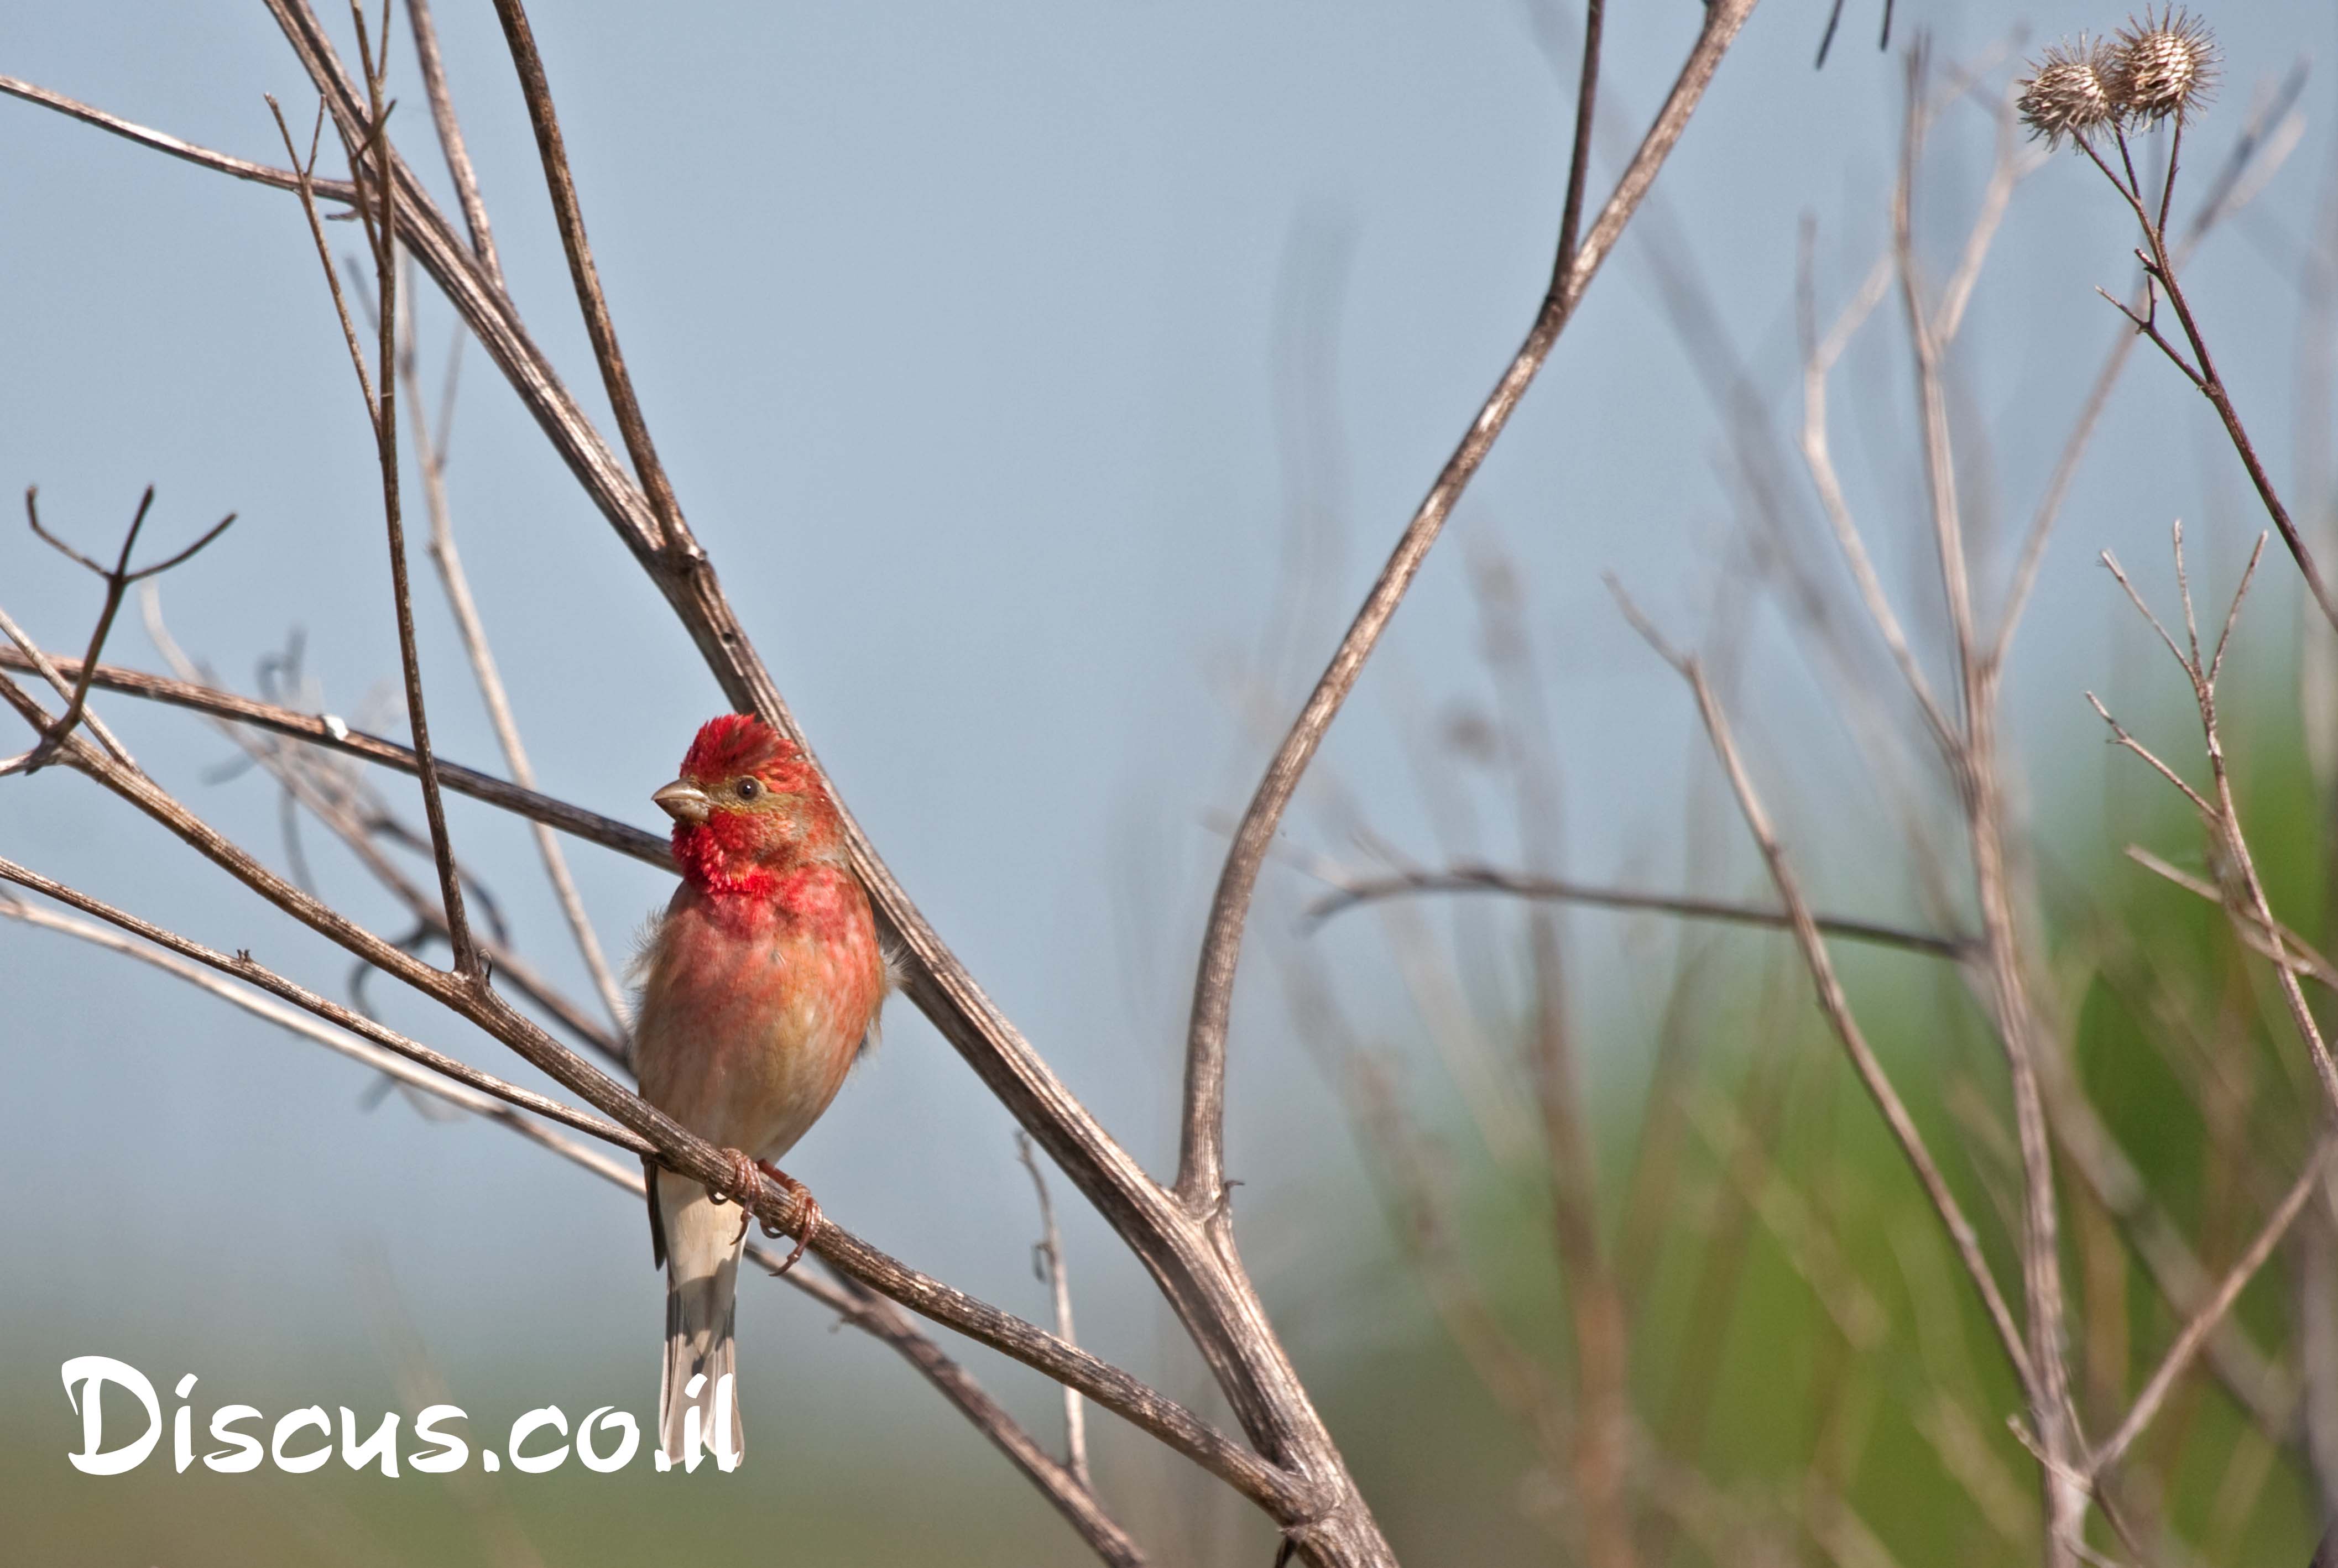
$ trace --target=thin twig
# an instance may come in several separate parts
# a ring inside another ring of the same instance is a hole
[[[378,437],[381,412],[367,362],[345,299],[316,205],[317,186],[313,177],[326,105],[320,101],[308,156],[300,159],[278,102],[270,94],[265,98],[293,167],[297,193],[324,272],[346,346],[363,394],[368,416]],[[361,180],[352,180],[352,206],[364,211]]]
[[[2088,1464],[2097,1483],[2105,1471],[2115,1465],[2156,1416],[2176,1381],[2185,1373],[2204,1342],[2268,1259],[2323,1180],[2338,1144],[2338,1136],[2323,1135],[2295,1181],[2248,1247],[2179,1332],[2119,1426],[2097,1448]]]
[[[367,99],[365,154],[351,147],[351,173],[360,191],[359,212],[373,212],[368,227],[378,305],[376,433],[393,604],[408,717],[455,973],[470,985],[485,987],[487,978],[468,920],[431,749],[408,568],[398,444],[397,396],[398,249],[386,128],[387,35],[378,59],[370,48],[360,0],[351,0]],[[304,191],[303,199],[314,222],[313,203]]]
[[[1602,1233],[1596,1154],[1570,1019],[1556,912],[1537,903],[1528,923],[1531,988],[1526,1054],[1541,1126],[1553,1250],[1567,1283],[1567,1322],[1576,1402],[1570,1474],[1580,1519],[1581,1553],[1589,1568],[1632,1568],[1637,1558],[1628,1480],[1628,1444],[1632,1428],[1629,1320]],[[1485,658],[1500,700],[1516,795],[1518,831],[1531,870],[1554,875],[1563,863],[1565,822],[1558,767],[1515,570],[1488,544],[1481,544],[1472,562]]]
[[[102,579],[105,586],[103,603],[63,715],[32,751],[0,769],[0,773],[38,771],[53,757],[63,741],[84,720],[92,676],[129,585],[164,573],[187,561],[221,534],[237,518],[231,512],[187,546],[161,562],[133,570],[129,561],[154,499],[154,487],[147,485],[111,568],[103,567],[63,542],[42,525],[37,510],[37,487],[28,487],[25,494],[26,518],[34,534]],[[111,750],[126,761],[128,756],[110,736],[103,737]]]
[[[472,247],[488,278],[501,289],[504,280],[486,211],[447,87],[435,24],[427,0],[408,0],[407,7],[417,58],[432,113],[433,122],[472,242]]]
[[[1909,1162],[1980,1297],[2018,1381],[2033,1398],[2038,1383],[2023,1336],[1980,1249],[1979,1236],[1953,1194],[1916,1124],[1866,1040],[1852,1012],[1816,923],[1741,757],[1724,715],[1705,678],[1700,661],[1674,648],[1610,579],[1610,583],[1627,619],[1660,656],[1689,682],[1710,740],[1783,902],[1817,991],[1822,1011]]]
[[[1854,520],[1831,453],[1827,387],[1832,368],[1862,322],[1881,300],[1893,277],[1891,254],[1881,256],[1822,339],[1817,337],[1812,299],[1811,260],[1807,244],[1803,250],[1798,301],[1803,348],[1803,422],[1800,446],[1825,514],[1868,614],[1898,668],[1935,743],[1945,751],[1953,747],[1953,725],[1919,663]]]
[[[2217,371],[2206,342],[2181,284],[2178,267],[2168,248],[2164,219],[2166,193],[2163,191],[2162,218],[2156,220],[2135,178],[2124,132],[2117,136],[2128,177],[2124,181],[2084,136],[2075,140],[2129,205],[2144,235],[2146,252],[2140,257],[2149,276],[2166,295],[2192,355],[2188,363],[2153,323],[2148,312],[2143,317],[2120,308],[2209,400],[2264,506],[2288,549],[2315,604],[2334,628],[2338,628],[2338,600],[2333,600],[2311,552],[2282,501]]]
[[[207,149],[135,123],[34,84],[0,75],[0,93],[48,108],[143,146],[235,178],[288,191],[299,190],[301,181],[299,172],[254,162]],[[313,181],[312,189],[320,199],[354,206],[356,188],[346,181]]]
[[[663,543],[671,547],[687,538],[679,527],[680,509],[648,430],[622,352],[584,229],[575,181],[540,55],[522,0],[495,0],[535,136],[541,162],[575,292],[610,403],[637,478],[663,532]]]
[[[1912,361],[1929,512],[1959,682],[1962,725],[1943,754],[1963,811],[1983,944],[1973,971],[2007,1063],[2021,1172],[2019,1242],[2031,1377],[2025,1380],[2031,1424],[2042,1446],[2047,1564],[2061,1568],[2082,1548],[2087,1491],[2069,1478],[2083,1446],[2069,1394],[2058,1203],[2050,1139],[2038,1078],[2038,1061],[2048,1049],[2031,995],[2015,918],[2006,843],[2008,814],[1995,748],[1999,672],[1978,643],[1964,526],[1942,367],[1947,340],[1938,328],[1960,319],[1962,303],[1928,309],[1913,240],[1914,191],[1924,129],[1926,51],[1920,43],[1908,54],[1905,123],[1891,208],[1892,243]],[[2001,127],[1999,167],[2014,153]]]
[[[2234,596],[2212,663],[2202,662],[2196,633],[2187,633],[2190,654],[2180,649],[2115,562],[2106,554],[2106,562],[2137,608],[2158,632],[2190,681],[2212,775],[2213,802],[2186,783],[2168,767],[2119,728],[2098,701],[2096,705],[2121,744],[2141,757],[2182,790],[2218,838],[2235,883],[2226,906],[2245,941],[2247,922],[2267,934],[2280,931],[2240,821],[2223,744],[2213,671],[2219,666],[2232,626],[2267,541],[2261,534]],[[2338,1068],[2290,963],[2276,960],[2273,968],[2293,1023],[2333,1106],[2338,1108]],[[2181,522],[2172,529],[2172,550],[2188,630],[2195,619],[2184,564]]]
[[[2292,967],[2330,989],[2338,990],[2338,966],[2305,941],[2295,930],[2283,924],[2270,936],[2254,924],[2253,912],[2241,911],[2249,916],[2248,924],[2241,928],[2248,945],[2273,962]],[[2123,850],[2129,859],[2170,883],[2221,906],[2231,907],[2225,892],[2211,882],[2186,873],[2139,845],[2130,844]]]
[[[1035,1268],[1050,1290],[1057,1336],[1069,1345],[1077,1343],[1067,1273],[1064,1259],[1061,1239],[1046,1182],[1036,1159],[1028,1134],[1017,1131],[1017,1157],[1032,1179],[1042,1224],[1042,1238],[1034,1247]],[[1078,1392],[1066,1386],[1064,1392],[1066,1466],[1084,1487],[1093,1490],[1094,1484],[1088,1463],[1084,1406]]]
[[[409,314],[398,358],[398,375],[411,407],[409,420],[429,525],[427,549],[437,569],[470,667],[514,782],[532,790],[537,782],[454,538],[445,481],[445,460],[439,443],[444,428],[434,434],[423,412]],[[623,993],[611,968],[553,830],[539,822],[531,828],[546,877],[590,978],[611,1023],[622,1033],[628,1014]],[[414,13],[418,30],[424,26],[418,7]]]
[[[354,728],[335,714],[309,715],[209,686],[112,665],[99,665],[91,679],[93,687],[170,705],[294,739],[338,754],[352,757],[413,775],[419,765],[410,747]],[[668,838],[457,763],[439,762],[442,783],[451,790],[647,864],[672,871],[674,866]],[[41,672],[36,656],[57,673],[59,695],[65,695],[84,665],[70,658],[52,659],[28,642],[15,649],[0,648],[0,669]]]
[[[280,783],[289,802],[303,807],[339,838],[379,884],[402,904],[418,922],[418,936],[447,936],[443,912],[435,900],[405,876],[374,841],[377,834],[427,855],[430,842],[391,815],[368,789],[329,768],[314,766],[305,753],[221,720],[218,728]],[[606,1027],[509,947],[495,903],[457,861],[457,872],[482,903],[490,933],[480,939],[481,951],[501,979],[607,1060],[623,1067],[631,1062],[622,1032]],[[193,673],[193,665],[163,622],[157,599],[150,587],[143,609],[149,638],[181,674]]]
[[[1391,897],[1439,893],[1492,892],[1529,899],[1567,902],[1783,929],[1792,926],[1786,912],[1752,905],[1682,896],[1643,892],[1526,875],[1489,867],[1460,866],[1439,870],[1401,873],[1344,883],[1307,908],[1306,920],[1318,924],[1357,906]],[[1818,916],[1817,927],[1826,935],[1957,960],[1970,956],[1975,943],[1970,937],[1945,937],[1881,924],[1836,916]]]
[[[1404,531],[1362,606],[1270,764],[1242,818],[1213,897],[1197,972],[1189,1030],[1176,1194],[1195,1212],[1216,1212],[1223,1186],[1223,1089],[1226,1034],[1244,923],[1261,866],[1298,782],[1449,514],[1551,350],[1575,308],[1687,124],[1718,64],[1751,12],[1756,0],[1718,0],[1706,10],[1701,34],[1669,96],[1589,234],[1553,279],[1527,338]]]
[[[638,1155],[655,1155],[655,1146],[634,1132],[490,1075],[386,1028],[373,1020],[313,993],[251,959],[248,950],[231,956],[199,944],[1,858],[0,878],[27,888],[122,928],[171,952],[252,985],[388,1052],[486,1095],[582,1131]]]

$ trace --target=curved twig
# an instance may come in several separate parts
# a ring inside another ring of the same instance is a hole
[[[1708,8],[1699,38],[1664,105],[1592,230],[1577,252],[1558,258],[1549,289],[1523,342],[1413,516],[1306,703],[1269,764],[1238,827],[1213,897],[1197,972],[1187,1043],[1183,1125],[1175,1192],[1190,1210],[1213,1210],[1223,1184],[1223,1085],[1227,1026],[1247,911],[1268,848],[1301,778],[1452,510],[1541,368],[1577,305],[1687,124],[1722,58],[1754,8],[1755,0],[1720,0]]]
[[[1319,899],[1305,913],[1310,923],[1320,923],[1355,906],[1390,897],[1436,893],[1493,892],[1530,899],[1578,903],[1604,907],[1663,913],[1689,917],[1791,930],[1793,922],[1788,912],[1750,905],[1691,897],[1642,892],[1521,874],[1489,867],[1460,866],[1443,870],[1403,873],[1351,882]],[[1969,937],[1945,937],[1877,923],[1817,915],[1814,921],[1822,934],[1956,960],[1970,957],[1974,943]]]

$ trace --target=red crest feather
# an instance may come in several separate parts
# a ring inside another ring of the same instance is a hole
[[[682,776],[702,784],[751,773],[761,777],[797,767],[801,755],[783,733],[752,714],[727,713],[708,720],[698,731],[683,762]]]

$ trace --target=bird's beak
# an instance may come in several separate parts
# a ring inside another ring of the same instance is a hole
[[[677,822],[696,825],[707,822],[711,810],[711,800],[702,789],[682,779],[678,779],[656,790],[650,798]]]

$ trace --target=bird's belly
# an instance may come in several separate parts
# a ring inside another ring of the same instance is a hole
[[[726,941],[717,932],[675,932],[679,948],[653,968],[636,1025],[636,1063],[643,1096],[698,1135],[762,1159],[777,1159],[802,1135],[835,1097],[870,1022],[871,1004],[839,954],[812,944]]]

